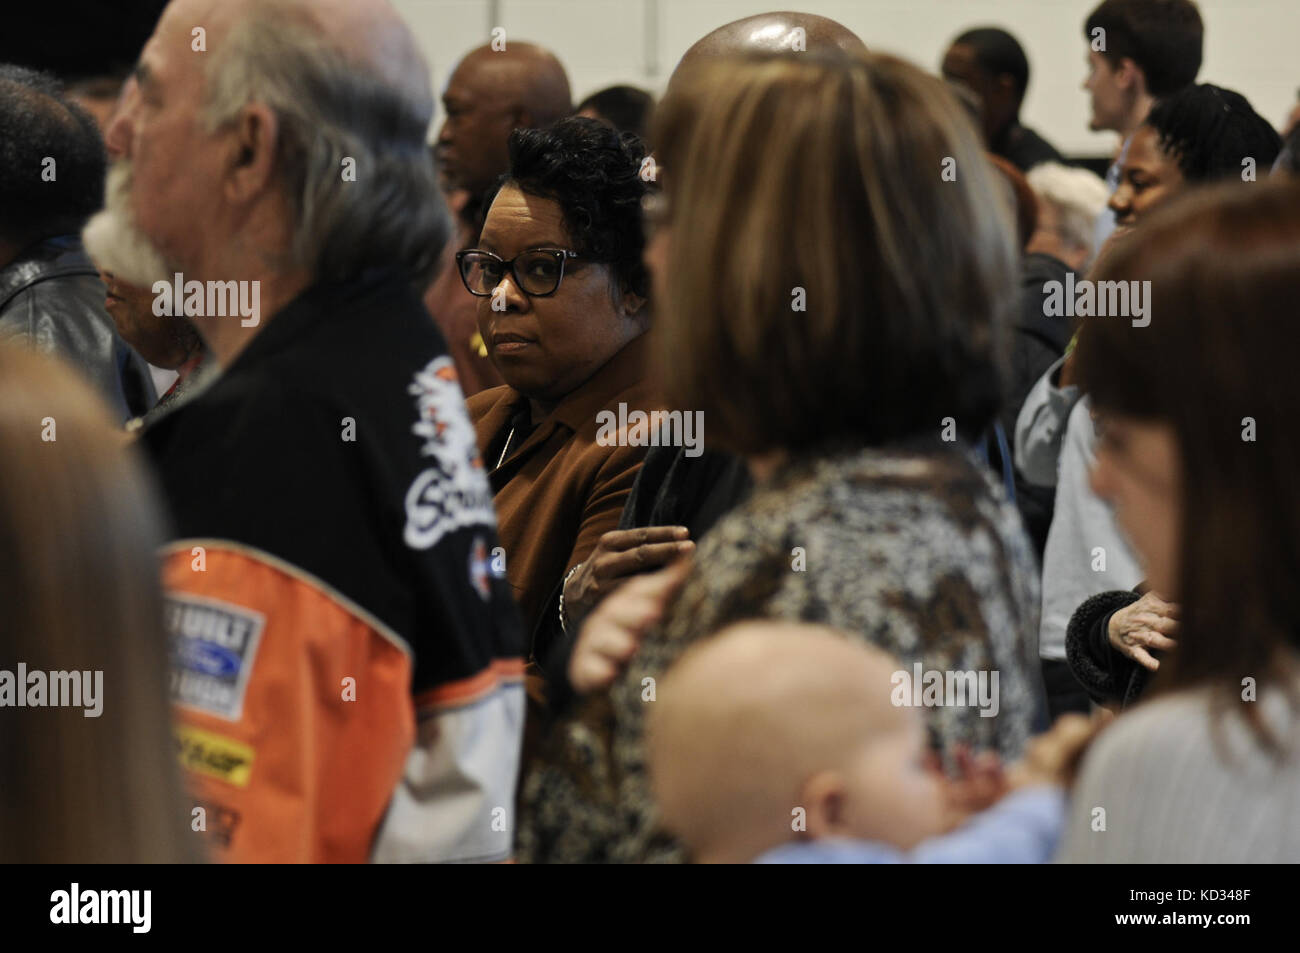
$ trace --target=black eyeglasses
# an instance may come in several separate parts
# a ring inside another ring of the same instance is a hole
[[[474,249],[458,251],[456,258],[463,283],[472,295],[489,298],[509,271],[516,285],[531,297],[545,297],[555,294],[564,275],[566,261],[580,258],[577,252],[558,248],[528,249],[508,261],[490,252]]]

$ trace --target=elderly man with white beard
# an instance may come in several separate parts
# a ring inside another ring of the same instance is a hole
[[[465,861],[509,858],[522,712],[522,639],[507,583],[487,555],[498,545],[491,498],[447,349],[416,294],[450,232],[424,142],[432,110],[429,74],[406,28],[383,0],[174,0],[146,45],[106,137],[113,155],[106,208],[87,227],[84,239],[97,264],[129,283],[158,291],[158,306],[184,312],[222,367],[222,375],[197,398],[146,429],[142,438],[158,469],[177,533],[164,555],[179,749],[196,796],[195,823],[214,809],[239,820],[209,842],[217,858],[238,861]],[[233,295],[240,307],[212,307],[214,284]]]

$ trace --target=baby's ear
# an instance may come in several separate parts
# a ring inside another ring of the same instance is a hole
[[[848,836],[846,817],[847,789],[843,776],[835,770],[823,770],[813,775],[805,782],[801,791],[801,805],[806,809],[806,828],[809,837],[815,840]]]

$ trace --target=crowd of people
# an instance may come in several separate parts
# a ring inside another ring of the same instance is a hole
[[[1279,861],[1300,856],[1300,548],[1299,444],[1300,388],[1288,369],[1289,312],[1300,297],[1300,125],[1277,131],[1236,91],[1198,80],[1206,25],[1192,0],[1103,0],[1076,29],[1094,129],[1119,136],[1104,178],[1020,122],[1030,62],[1016,37],[995,26],[963,30],[929,70],[886,53],[891,43],[810,13],[760,13],[709,31],[684,53],[659,99],[632,85],[607,88],[575,104],[564,65],[546,48],[512,39],[471,50],[450,72],[434,144],[432,78],[415,37],[385,0],[171,0],[120,88],[76,87],[22,66],[0,66],[0,596],[0,777],[0,857],[6,861],[964,863]]]

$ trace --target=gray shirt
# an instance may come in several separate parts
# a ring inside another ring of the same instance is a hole
[[[1094,460],[1095,434],[1087,401],[1075,387],[1057,388],[1052,383],[1064,357],[1051,366],[1028,394],[1017,422],[1015,462],[1026,479],[1038,485],[1056,485],[1055,507],[1043,558],[1041,611],[1038,647],[1040,658],[1065,660],[1065,633],[1071,615],[1087,598],[1101,592],[1134,588],[1144,576],[1108,505],[1092,492],[1088,479]]]
[[[1175,693],[1146,702],[1124,714],[1103,732],[1087,755],[1068,811],[1064,843],[1056,861],[1068,863],[1232,863],[1297,862],[1300,856],[1300,715],[1279,691],[1263,692],[1259,700],[1264,718],[1284,742],[1286,754],[1279,760],[1264,749],[1240,715],[1233,711],[1212,716],[1208,689]]]

